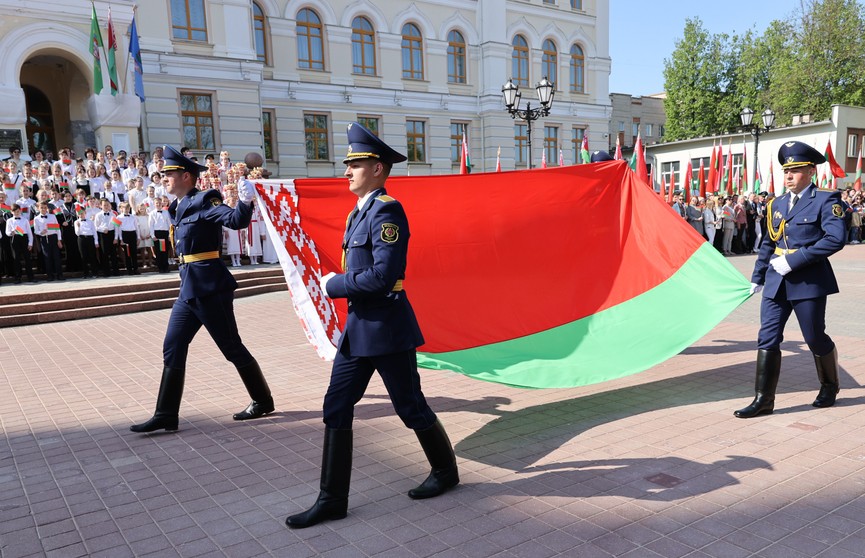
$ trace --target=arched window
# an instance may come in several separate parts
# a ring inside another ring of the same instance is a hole
[[[402,58],[403,78],[422,80],[424,76],[423,73],[423,55],[422,36],[418,27],[412,23],[406,23],[402,29]]]
[[[253,2],[252,7],[253,11],[254,37],[257,59],[266,65],[270,65],[267,49],[267,40],[266,19],[263,11],[258,3]]]
[[[466,83],[466,45],[462,34],[456,30],[451,30],[448,35],[448,49],[447,53],[448,59],[448,81],[451,83]]]
[[[373,26],[367,18],[360,16],[353,18],[352,25],[352,48],[353,72],[359,74],[372,75],[376,75],[375,34]]]
[[[585,60],[582,48],[575,43],[570,50],[570,88],[571,92],[581,93],[585,93]]]
[[[298,13],[297,22],[298,64],[300,68],[307,69],[324,70],[323,33],[323,28],[320,17],[311,9],[305,8]]]
[[[522,87],[529,87],[529,50],[527,40],[521,35],[516,35],[512,42],[513,49],[512,56],[512,78],[514,83]]]
[[[557,67],[558,52],[556,45],[552,40],[548,39],[543,42],[542,68],[544,76],[555,85],[558,83],[557,74],[558,65]]]

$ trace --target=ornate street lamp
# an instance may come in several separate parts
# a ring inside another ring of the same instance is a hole
[[[740,113],[741,124],[743,129],[749,131],[755,138],[754,156],[755,160],[755,172],[759,172],[759,141],[760,135],[768,131],[774,127],[775,117],[775,112],[768,108],[764,110],[761,116],[762,117],[763,127],[758,123],[754,123],[753,119],[755,112],[747,106]]]
[[[527,141],[528,157],[527,161],[529,169],[533,168],[532,161],[531,135],[532,127],[532,121],[549,115],[554,95],[554,84],[545,77],[535,86],[540,103],[540,107],[532,108],[528,101],[525,109],[520,109],[521,92],[518,85],[514,84],[512,78],[502,87],[503,100],[507,110],[513,119],[519,118],[527,123]]]

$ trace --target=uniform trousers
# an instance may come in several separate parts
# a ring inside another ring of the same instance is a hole
[[[97,265],[98,265],[96,253],[95,240],[93,236],[83,235],[77,237],[77,242],[80,255],[81,253],[82,267],[85,276],[95,276],[97,273]]]
[[[184,369],[186,364],[189,345],[203,325],[226,359],[236,366],[245,366],[255,359],[243,344],[239,334],[233,309],[234,291],[226,291],[207,296],[183,301],[178,298],[173,305],[164,340],[163,348],[164,366],[172,368]]]
[[[827,296],[817,298],[789,301],[783,298],[775,299],[764,297],[761,304],[761,327],[758,336],[758,349],[774,351],[780,350],[785,325],[791,314],[795,312],[804,338],[812,353],[818,356],[828,355],[835,347],[834,343],[825,332],[825,315]]]
[[[348,429],[352,427],[354,407],[363,396],[373,372],[377,369],[387,390],[396,413],[407,427],[416,430],[427,429],[435,423],[436,416],[427,403],[421,390],[420,379],[417,369],[416,351],[412,349],[391,354],[367,357],[353,357],[338,351],[333,363],[330,383],[324,399],[323,418],[325,425],[331,429]]]

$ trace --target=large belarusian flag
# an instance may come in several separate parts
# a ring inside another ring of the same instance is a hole
[[[450,370],[478,379],[516,386],[542,388],[588,385],[636,373],[668,359],[699,339],[749,296],[749,281],[636,177],[622,160],[602,163],[511,172],[419,177],[391,177],[387,183],[388,194],[400,201],[409,217],[411,238],[405,286],[427,343],[419,348],[419,365],[426,368]],[[339,270],[346,213],[357,203],[344,178],[328,179],[268,180],[257,182],[258,201],[285,272],[294,305],[309,339],[322,357],[331,358],[347,311],[345,301],[323,297],[317,280],[326,273]],[[694,312],[670,311],[683,308],[700,308]]]

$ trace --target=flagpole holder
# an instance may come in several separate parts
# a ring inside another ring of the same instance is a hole
[[[524,110],[519,108],[521,96],[518,85],[514,84],[511,77],[502,88],[503,99],[507,111],[514,120],[518,118],[526,122],[527,126],[527,165],[529,169],[533,169],[531,136],[532,130],[532,121],[549,115],[555,91],[553,83],[545,77],[535,86],[540,103],[539,107],[532,108],[528,101]]]

